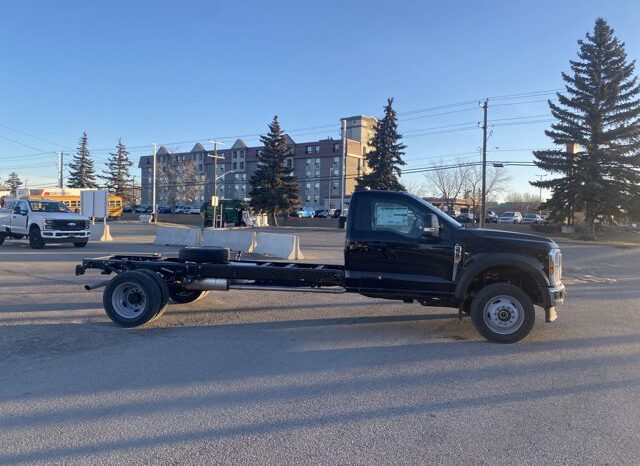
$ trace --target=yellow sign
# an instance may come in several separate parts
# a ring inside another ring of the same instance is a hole
[[[217,207],[219,204],[219,197],[217,196],[212,196],[211,199],[211,206],[213,207]]]

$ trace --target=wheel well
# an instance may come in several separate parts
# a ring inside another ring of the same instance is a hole
[[[466,291],[464,299],[463,308],[467,313],[469,311],[471,302],[480,289],[488,285],[496,283],[509,283],[523,290],[531,299],[533,303],[538,304],[542,302],[542,298],[538,284],[534,277],[528,272],[516,266],[504,265],[497,265],[484,270],[473,277]]]
[[[34,224],[31,225],[29,229],[30,232],[34,230],[34,229],[38,229],[38,230],[40,229],[38,225],[34,223]]]

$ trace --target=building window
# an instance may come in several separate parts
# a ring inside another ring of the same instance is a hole
[[[235,184],[237,185],[234,185],[234,190],[237,191],[239,190],[239,185]]]
[[[293,159],[291,158],[287,158],[286,162],[286,166],[289,168],[292,168],[293,166]]]
[[[233,162],[232,165],[232,169],[235,170],[237,169],[237,162]]]
[[[246,186],[244,183],[242,186],[242,191],[246,191]]]
[[[244,162],[242,161],[240,162],[239,163],[239,167],[242,171],[244,168]]]
[[[339,176],[339,171],[338,169],[334,169],[333,171],[333,175],[335,176]]]
[[[333,146],[333,152],[339,152],[340,148],[340,143],[334,143]]]
[[[317,179],[320,175],[320,170],[315,170],[315,176]]]
[[[305,163],[307,164],[305,165],[311,165],[312,161],[312,159],[306,159]]]
[[[310,202],[311,198],[311,197],[310,195],[306,195],[306,202]]]
[[[310,190],[311,188],[311,183],[306,183],[305,188],[306,186],[306,190]]]
[[[339,165],[340,161],[340,158],[338,157],[334,157],[333,162],[334,165]]]
[[[338,190],[339,188],[339,183],[338,181],[334,181],[333,184],[333,188],[334,190]]]
[[[311,154],[313,151],[313,146],[306,146],[305,149],[306,154]]]
[[[315,160],[315,164],[318,165],[320,165],[320,158],[316,158]]]
[[[232,158],[235,159],[237,158],[237,153],[236,151],[232,151]]]
[[[315,195],[314,198],[314,203],[316,203],[316,205],[319,201],[319,195]]]
[[[315,182],[314,184],[314,188],[317,190],[321,189],[320,188],[320,184],[319,182]]]
[[[311,173],[310,171],[306,171],[306,178],[311,178]]]
[[[320,153],[320,145],[316,145],[315,148],[315,153]]]

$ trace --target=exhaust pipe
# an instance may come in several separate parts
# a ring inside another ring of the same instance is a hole
[[[85,284],[84,287],[86,291],[90,291],[96,289],[106,286],[111,281],[109,280],[104,280],[91,284]]]
[[[196,280],[183,286],[187,289],[194,290],[217,291],[228,291],[229,287],[228,279],[208,278]]]

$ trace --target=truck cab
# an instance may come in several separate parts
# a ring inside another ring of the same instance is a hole
[[[0,245],[8,238],[13,239],[19,239],[28,238],[30,246],[35,249],[42,249],[46,243],[73,243],[77,248],[86,246],[90,236],[90,222],[88,218],[71,212],[63,202],[44,199],[15,199],[6,203],[5,207],[0,209]]]
[[[561,281],[562,266],[560,249],[553,240],[535,235],[487,229],[469,229],[419,197],[404,193],[384,191],[361,191],[353,194],[347,226],[345,249],[345,284],[348,290],[372,297],[417,302],[431,306],[457,307],[460,312],[470,313],[482,303],[484,310],[476,312],[477,326],[483,327],[493,339],[500,339],[500,331],[506,336],[517,326],[526,327],[534,325],[526,321],[529,313],[526,308],[536,304],[545,310],[545,319],[549,322],[556,319],[555,306],[564,300],[565,288]]]

